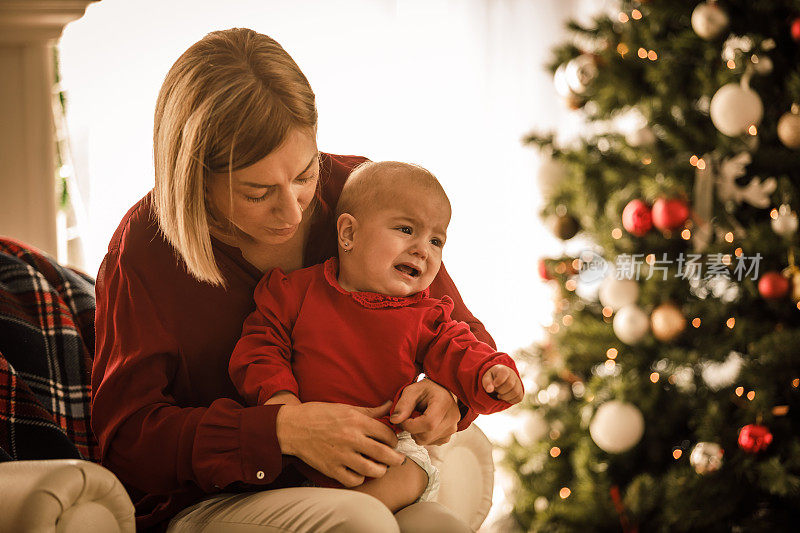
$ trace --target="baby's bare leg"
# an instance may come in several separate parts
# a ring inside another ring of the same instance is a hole
[[[406,457],[405,461],[399,466],[390,466],[385,475],[379,478],[369,479],[359,486],[353,489],[370,495],[376,498],[386,505],[393,513],[415,502],[423,493],[428,483],[428,475],[422,468],[413,461]]]

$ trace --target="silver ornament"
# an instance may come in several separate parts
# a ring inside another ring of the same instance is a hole
[[[565,70],[565,79],[570,89],[575,93],[579,95],[585,93],[588,87],[597,76],[599,71],[595,60],[590,54],[583,54],[567,62]]]
[[[557,92],[561,97],[566,98],[573,96],[573,93],[568,82],[566,78],[566,64],[561,64],[556,70],[554,74],[554,86]]]
[[[722,467],[724,451],[719,444],[711,442],[698,442],[691,452],[689,460],[697,473],[702,475],[717,471]]]

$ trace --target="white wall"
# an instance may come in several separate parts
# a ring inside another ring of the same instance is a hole
[[[486,325],[502,349],[510,351],[540,336],[538,324],[549,320],[551,309],[548,293],[536,276],[536,260],[540,255],[558,253],[560,246],[542,227],[536,216],[538,200],[535,184],[536,152],[521,145],[520,138],[532,128],[543,131],[577,122],[557,100],[548,74],[541,69],[552,43],[561,38],[561,21],[572,4],[555,0],[415,1],[362,0],[338,1],[244,0],[229,2],[174,0],[104,1],[90,6],[84,18],[68,26],[60,45],[76,171],[87,203],[89,226],[84,230],[88,272],[95,273],[112,233],[126,210],[152,187],[152,115],[157,92],[167,70],[182,51],[209,31],[236,26],[247,26],[278,39],[303,69],[317,94],[320,119],[319,147],[326,152],[363,154],[371,158],[407,160],[427,166],[442,180],[455,207],[444,258],[469,307]]]

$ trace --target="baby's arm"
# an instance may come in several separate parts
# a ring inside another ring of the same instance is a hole
[[[234,349],[229,362],[229,373],[231,380],[239,392],[250,405],[266,404],[276,394],[283,392],[298,394],[298,387],[291,368],[292,345],[291,332],[299,311],[298,298],[287,276],[279,269],[274,269],[259,282],[254,293],[256,308],[244,321],[241,336]],[[268,403],[286,403],[284,401]]]
[[[478,340],[466,324],[452,319],[450,315],[453,305],[449,297],[444,296],[427,314],[420,329],[417,359],[426,375],[452,392],[475,412],[488,414],[509,408],[510,404],[521,401],[523,393],[522,383],[512,359],[506,354],[495,351],[491,346]]]

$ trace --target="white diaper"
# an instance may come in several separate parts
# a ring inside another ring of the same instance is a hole
[[[422,468],[428,476],[428,483],[424,491],[417,501],[430,501],[435,499],[438,493],[440,485],[439,472],[438,468],[433,465],[428,452],[426,448],[416,443],[409,432],[403,431],[397,435],[398,439],[398,444],[395,450],[405,455]]]

